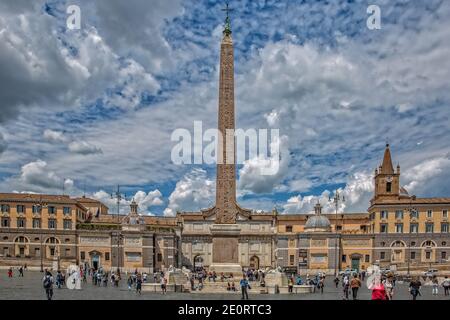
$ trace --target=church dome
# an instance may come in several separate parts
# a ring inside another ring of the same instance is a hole
[[[322,207],[318,202],[315,207],[315,215],[309,217],[304,227],[305,231],[311,231],[326,232],[331,230],[331,224],[328,218],[322,215],[321,216],[321,211]]]

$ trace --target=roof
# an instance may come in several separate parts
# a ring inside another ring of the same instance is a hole
[[[394,174],[394,169],[392,164],[392,160],[390,151],[389,144],[387,144],[386,147],[384,154],[383,160],[380,173],[385,174]]]
[[[450,205],[450,198],[425,198],[401,197],[403,198],[393,199],[379,199],[375,201],[371,204],[371,206],[380,205],[410,205],[433,204],[441,204]]]
[[[31,202],[35,203],[42,202],[52,203],[75,204],[79,204],[76,200],[67,195],[51,195],[41,194],[19,193],[0,193],[0,201],[19,202]]]

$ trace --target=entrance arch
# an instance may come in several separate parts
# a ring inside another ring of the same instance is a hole
[[[28,238],[23,236],[18,236],[14,241],[15,256],[18,257],[24,257],[29,255],[29,242],[30,242]]]
[[[258,270],[260,265],[260,261],[259,258],[255,255],[250,258],[250,263],[249,265],[251,269],[253,269]]]
[[[59,255],[58,250],[60,242],[60,241],[58,238],[54,237],[50,237],[45,240],[46,259],[53,259],[54,257]]]

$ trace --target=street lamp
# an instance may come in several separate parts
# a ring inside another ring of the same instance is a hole
[[[410,275],[410,269],[411,251],[411,239],[409,239],[408,244],[408,250],[407,269],[407,276],[409,279]],[[410,224],[411,224],[411,219],[413,218],[413,214],[417,214],[418,210],[417,208],[412,206],[412,202],[410,201],[409,207],[405,209],[405,210],[409,212]],[[410,235],[411,233],[411,226],[410,227]],[[417,215],[416,218],[418,218]]]
[[[336,258],[335,265],[335,276],[338,277],[338,269],[339,261],[338,242],[338,234],[337,229],[338,213],[339,203],[341,202],[345,202],[345,196],[341,196],[338,190],[335,190],[334,196],[332,199],[330,194],[329,198],[329,202],[333,202],[335,206],[335,216],[336,214],[335,223],[335,254]]]
[[[44,271],[43,266],[43,250],[42,231],[42,208],[48,207],[47,206],[47,205],[42,199],[42,195],[39,196],[39,201],[34,204],[35,207],[37,212],[40,216],[40,222],[39,226],[41,230],[40,231],[40,271],[42,272]]]
[[[120,275],[120,241],[123,237],[123,236],[120,231],[120,218],[119,220],[120,214],[120,201],[123,199],[121,198],[126,199],[126,195],[120,193],[120,187],[118,184],[117,189],[117,190],[114,195],[112,193],[111,195],[111,199],[116,199],[117,209],[117,216],[118,230],[116,235],[117,239],[117,270]]]

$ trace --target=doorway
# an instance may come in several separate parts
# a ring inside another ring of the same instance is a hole
[[[352,258],[351,261],[351,267],[353,270],[357,270],[359,273],[360,263],[360,259],[358,258]]]
[[[92,265],[94,269],[94,270],[98,270],[100,266],[100,259],[99,255],[93,255],[92,258]]]

